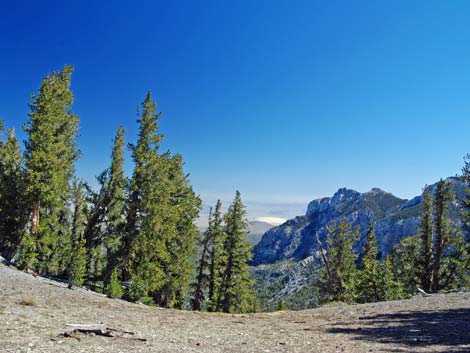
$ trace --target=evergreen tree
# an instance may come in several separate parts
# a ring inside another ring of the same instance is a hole
[[[123,273],[123,280],[126,281],[130,280],[130,272],[132,265],[131,253],[129,250],[134,248],[134,241],[141,232],[142,222],[145,215],[149,212],[144,209],[144,204],[147,200],[154,187],[154,183],[159,180],[158,176],[164,171],[159,168],[160,160],[158,152],[160,143],[164,136],[158,130],[159,126],[158,121],[162,113],[156,113],[156,103],[152,101],[151,94],[149,91],[138,112],[139,135],[137,145],[129,144],[132,154],[132,158],[135,165],[129,188],[129,199],[127,203],[127,213],[126,218],[125,233],[121,247],[121,256],[124,262]],[[150,287],[158,287],[159,283],[160,271],[156,271],[153,276],[154,280]],[[134,281],[138,280],[134,275]],[[143,196],[147,196],[145,201]]]
[[[109,281],[109,282],[106,287],[106,294],[111,298],[121,298],[124,293],[124,292],[120,283],[117,269],[114,269],[111,274]]]
[[[114,142],[112,152],[112,160],[110,168],[108,188],[107,213],[106,231],[104,244],[106,248],[107,260],[105,279],[107,283],[112,272],[116,271],[116,268],[122,268],[124,265],[119,257],[123,233],[125,225],[125,210],[127,179],[124,173],[124,148],[125,144],[124,135],[125,131],[123,127],[119,127]]]
[[[217,294],[220,287],[221,275],[221,267],[220,265],[223,261],[224,251],[223,247],[224,243],[223,218],[222,220],[221,209],[222,205],[220,200],[217,200],[214,212],[211,206],[209,216],[209,221],[207,230],[203,233],[200,241],[201,255],[198,266],[192,306],[194,310],[201,310],[202,304],[207,293],[207,308],[210,312],[215,310]]]
[[[467,154],[464,158],[464,166],[462,169],[462,176],[461,178],[466,185],[465,191],[465,195],[464,199],[460,200],[461,206],[461,210],[462,230],[465,242],[465,262],[464,267],[467,272],[470,273],[470,154]]]
[[[120,127],[117,132],[113,145],[111,157],[111,166],[102,173],[98,178],[100,189],[98,193],[93,194],[91,202],[92,206],[85,231],[84,236],[86,241],[87,257],[87,270],[89,280],[95,281],[104,280],[105,284],[109,284],[111,273],[118,268],[122,268],[123,264],[120,260],[121,240],[126,218],[124,217],[126,193],[127,179],[124,174],[123,166],[124,162],[124,128]]]
[[[199,244],[201,249],[201,253],[197,270],[196,282],[194,286],[194,295],[192,303],[192,310],[201,310],[203,299],[204,301],[204,290],[209,278],[206,269],[210,260],[209,248],[212,236],[213,221],[212,208],[211,206],[209,213],[209,220],[208,227],[204,233],[203,232]]]
[[[198,216],[201,200],[195,195],[183,170],[183,161],[180,155],[171,156],[169,152],[159,155],[159,143],[163,137],[158,131],[158,120],[161,115],[156,113],[156,104],[152,100],[149,92],[139,112],[140,117],[138,121],[140,125],[139,137],[137,145],[131,145],[135,167],[131,181],[127,215],[126,233],[122,246],[122,258],[127,264],[123,271],[123,280],[130,278],[132,291],[145,297],[150,296],[156,304],[166,307],[181,307],[186,296],[192,269],[190,260],[194,254],[198,234],[194,221]],[[132,250],[127,254],[127,248]]]
[[[395,277],[393,268],[393,264],[390,256],[387,256],[385,260],[379,263],[379,268],[380,288],[382,288],[384,296],[381,300],[392,300],[405,299],[407,296],[399,279]]]
[[[283,311],[287,309],[285,301],[283,299],[279,299],[278,302],[277,307],[277,311]]]
[[[354,283],[357,272],[355,265],[355,260],[356,256],[351,248],[357,238],[359,232],[359,228],[351,229],[352,225],[346,222],[343,222],[336,226],[331,226],[327,227],[328,235],[327,239],[328,251],[327,255],[323,253],[324,265],[320,279],[320,284],[321,298],[323,302],[336,301],[343,301],[349,303],[354,302]]]
[[[249,271],[248,262],[251,258],[252,254],[250,245],[246,239],[247,235],[247,228],[246,211],[241,199],[241,194],[237,191],[233,202],[229,207],[227,214],[225,216],[225,232],[226,236],[223,249],[224,253],[223,261],[221,264],[223,269],[217,303],[217,311],[229,312],[234,311],[238,312],[250,310],[249,304],[253,298],[252,281]]]
[[[86,257],[85,240],[83,236],[87,217],[87,209],[84,191],[84,183],[75,180],[72,186],[72,191],[73,214],[71,236],[72,251],[71,253],[69,271],[69,289],[73,286],[82,286],[84,282],[86,274]]]
[[[462,232],[454,227],[451,227],[443,254],[439,284],[441,289],[452,289],[466,287],[469,285],[469,276],[467,264],[468,264],[468,255],[466,251],[467,244],[466,243]]]
[[[5,142],[0,139],[0,255],[10,261],[16,253],[21,240],[23,230],[26,225],[26,221],[23,202],[23,178],[22,161],[20,149],[17,139],[15,138],[13,130],[9,130],[7,134],[8,136]],[[3,129],[3,122],[0,120],[0,135]]]
[[[381,273],[378,258],[378,249],[376,237],[374,231],[374,226],[372,222],[370,222],[368,231],[366,235],[366,240],[364,246],[362,260],[360,266],[360,270],[357,276],[357,282],[355,286],[356,296],[357,301],[361,303],[376,302],[384,299],[385,296],[383,284],[381,280],[383,273]]]
[[[433,229],[432,204],[432,194],[430,189],[425,188],[422,202],[421,225],[419,231],[420,238],[421,240],[420,245],[419,268],[420,273],[419,274],[420,284],[422,289],[428,292],[431,288],[432,268]]]
[[[417,291],[417,285],[419,282],[420,269],[419,264],[420,248],[421,250],[420,240],[420,236],[412,236],[404,238],[397,244],[392,247],[392,250],[389,256],[391,264],[390,266],[393,270],[394,278],[399,280],[405,296],[409,296],[414,295]]]
[[[433,244],[433,260],[432,267],[431,290],[436,293],[442,287],[440,282],[442,274],[442,269],[444,250],[449,240],[451,228],[450,228],[448,204],[453,200],[453,195],[450,183],[441,179],[437,185],[435,194],[434,213],[434,226],[435,234]]]
[[[168,151],[162,156],[164,164],[168,164],[168,181],[166,185],[169,190],[167,201],[162,202],[161,210],[168,209],[161,215],[165,216],[162,221],[166,229],[165,233],[168,237],[165,250],[169,255],[169,259],[160,258],[165,276],[164,285],[160,290],[154,291],[150,294],[159,306],[182,308],[187,297],[191,277],[193,273],[194,265],[193,260],[195,255],[198,232],[195,222],[199,215],[201,200],[195,194],[187,178],[189,176],[183,172],[183,158],[179,155],[171,156]]]
[[[222,276],[223,264],[225,260],[224,244],[225,242],[225,235],[223,227],[223,219],[221,211],[222,205],[221,201],[217,200],[213,217],[213,221],[211,227],[211,236],[209,246],[209,268],[208,291],[208,310],[213,312],[216,308],[218,295]]]
[[[60,233],[57,228],[60,221],[62,211],[66,206],[70,180],[74,172],[74,163],[79,155],[75,141],[77,133],[79,120],[72,112],[73,95],[70,89],[71,75],[74,67],[64,66],[63,70],[48,75],[43,81],[40,87],[38,96],[32,95],[30,119],[24,128],[29,138],[25,142],[26,190],[28,208],[31,212],[31,236],[27,242],[34,241],[34,246],[27,246],[23,251],[34,248],[37,253],[38,270],[42,273],[51,273],[56,274],[51,261],[52,256],[56,249]]]

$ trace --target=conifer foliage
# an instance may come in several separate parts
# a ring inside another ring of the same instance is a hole
[[[208,311],[239,312],[254,311],[256,300],[251,277],[249,271],[248,262],[251,258],[251,247],[247,240],[247,224],[245,207],[242,202],[240,193],[237,191],[233,202],[224,217],[221,216],[221,201],[217,201],[214,212],[210,212],[208,229],[201,235],[200,243],[201,253],[198,266],[192,301],[192,310],[200,310],[205,307]]]
[[[88,285],[111,296],[143,301],[167,307],[183,307],[188,297],[189,282],[193,273],[193,262],[198,234],[194,221],[198,218],[201,202],[194,192],[184,168],[182,155],[159,151],[163,136],[159,131],[157,107],[149,91],[139,111],[139,135],[137,143],[129,145],[135,169],[129,182],[124,173],[125,140],[123,127],[118,129],[113,145],[110,166],[98,176],[99,189],[95,192],[83,182],[76,179],[74,165],[80,154],[76,142],[79,120],[71,110],[74,99],[71,89],[72,66],[66,66],[61,70],[47,75],[42,82],[37,95],[33,95],[29,120],[24,128],[27,136],[23,159],[12,129],[5,140],[3,134],[3,123],[0,121],[0,254],[8,259],[13,259],[21,268],[29,268],[45,275],[58,276],[68,281],[70,287]],[[220,228],[220,206],[216,222]],[[212,258],[207,257],[207,264],[215,265]],[[210,256],[215,254],[212,247]]]
[[[160,143],[163,138],[159,131],[158,120],[161,114],[156,112],[157,108],[149,92],[141,106],[138,122],[140,126],[138,143],[131,146],[135,167],[131,182],[127,217],[126,232],[122,249],[130,249],[129,255],[124,255],[124,279],[131,279],[129,296],[135,299],[142,297],[150,297],[156,304],[166,307],[183,307],[191,274],[191,259],[194,253],[198,233],[193,221],[198,217],[201,200],[195,195],[183,170],[183,162],[180,155],[171,155],[170,152],[159,153]]]
[[[32,246],[24,249],[25,253],[33,250],[34,254],[26,254],[30,258],[37,257],[37,270],[45,274],[57,275],[58,270],[53,260],[53,256],[57,249],[62,228],[56,225],[63,225],[71,179],[74,173],[74,163],[79,155],[76,143],[79,119],[72,111],[72,104],[74,99],[70,86],[73,66],[65,66],[62,70],[48,75],[41,84],[38,95],[32,96],[30,119],[24,128],[29,138],[25,141],[25,162],[26,172],[25,177],[27,208],[30,215],[30,240]]]
[[[217,299],[217,311],[229,312],[234,311],[240,312],[249,310],[253,303],[253,285],[249,271],[248,262],[252,257],[251,247],[247,240],[247,228],[246,211],[241,199],[241,193],[237,191],[233,202],[230,206],[224,218],[225,222],[225,237],[223,245],[223,254],[221,258],[221,263],[222,269]]]
[[[84,282],[86,274],[86,255],[84,233],[84,229],[86,224],[87,214],[87,207],[85,201],[84,183],[80,181],[74,180],[71,191],[72,195],[72,203],[73,211],[71,237],[71,252],[69,272],[69,287],[76,286],[82,286]]]
[[[87,276],[89,281],[100,283],[109,284],[111,274],[117,267],[122,266],[120,259],[121,244],[125,222],[125,211],[127,179],[124,174],[124,128],[120,127],[117,132],[113,144],[110,167],[101,173],[97,179],[100,186],[99,192],[91,193],[90,202],[90,210],[84,234],[86,251],[87,251]]]
[[[336,226],[330,226],[327,228],[328,236],[326,241],[328,250],[327,254],[322,250],[324,262],[324,268],[321,274],[321,280],[320,284],[321,288],[322,301],[326,302],[331,301],[343,301],[351,304],[354,300],[353,290],[354,288],[354,282],[357,272],[355,264],[356,256],[352,249],[353,245],[357,238],[359,232],[358,228],[352,229],[352,224],[343,222]]]
[[[13,258],[21,240],[23,229],[25,225],[25,217],[24,206],[22,203],[23,174],[21,153],[18,142],[14,135],[14,130],[10,129],[7,133],[7,137],[6,141],[0,137],[0,255],[9,260]],[[3,122],[0,120],[0,134],[3,132]]]
[[[356,292],[356,296],[360,302],[376,302],[384,299],[385,296],[383,292],[384,286],[381,285],[381,280],[383,277],[381,271],[380,263],[378,260],[378,252],[377,241],[374,232],[374,225],[370,222],[366,236],[366,240],[364,245],[362,261],[361,262],[360,271],[357,276],[357,282],[355,288]]]
[[[428,187],[424,189],[421,216],[421,223],[419,231],[419,236],[415,236],[404,239],[394,247],[392,254],[394,265],[394,270],[402,280],[404,292],[410,295],[415,293],[418,286],[428,292],[436,292],[440,290],[464,286],[468,275],[466,268],[468,257],[465,240],[463,234],[453,223],[449,214],[449,207],[454,200],[451,182],[441,179],[437,184],[434,191]],[[463,215],[463,226],[465,230],[465,215]]]
[[[432,259],[433,237],[433,228],[432,205],[432,194],[430,190],[425,187],[421,217],[421,225],[419,230],[420,240],[421,240],[420,247],[419,267],[420,271],[419,275],[420,279],[420,283],[423,290],[427,291],[431,291],[432,271]]]
[[[213,218],[210,224],[211,229],[210,234],[210,238],[208,246],[208,268],[209,266],[208,273],[208,304],[207,308],[210,312],[216,310],[218,292],[219,292],[222,274],[222,265],[224,258],[224,247],[225,234],[223,228],[223,217],[221,212],[222,204],[220,200],[218,200],[215,206],[215,210],[213,214]]]

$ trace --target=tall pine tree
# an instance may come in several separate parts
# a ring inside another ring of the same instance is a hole
[[[352,224],[343,222],[336,226],[327,226],[328,236],[326,241],[327,245],[327,254],[323,253],[324,267],[320,276],[320,292],[322,302],[339,301],[350,303],[354,302],[354,283],[357,272],[355,265],[356,256],[353,251],[352,247],[359,233],[359,228],[352,229]]]
[[[28,207],[31,213],[31,225],[29,242],[33,242],[35,246],[26,246],[24,251],[36,251],[38,268],[41,273],[48,273],[57,274],[50,262],[59,241],[60,233],[57,226],[61,221],[62,213],[66,206],[70,180],[74,173],[74,162],[79,156],[77,149],[76,141],[79,119],[72,111],[73,95],[70,89],[73,66],[65,66],[62,70],[48,75],[43,81],[39,89],[39,94],[32,96],[30,119],[24,128],[29,138],[25,141],[26,191]]]
[[[461,201],[460,199],[462,210],[461,208],[462,231],[464,236],[465,244],[465,262],[464,266],[467,273],[470,273],[470,154],[466,154],[464,158],[464,165],[462,169],[462,179],[466,185],[465,192],[465,196]],[[470,277],[469,280],[470,283]]]
[[[374,231],[374,226],[372,222],[370,222],[368,232],[367,230],[365,245],[364,243],[363,255],[360,266],[360,271],[357,276],[357,282],[355,286],[357,301],[362,303],[371,302],[376,302],[380,300],[384,300],[384,289],[381,282],[382,273],[378,259],[378,249],[376,237]]]
[[[87,270],[89,279],[95,281],[103,280],[105,284],[109,284],[111,275],[117,268],[122,269],[123,265],[120,256],[121,244],[125,223],[125,207],[127,179],[124,174],[124,128],[120,127],[117,132],[113,144],[110,167],[103,172],[98,178],[100,186],[99,192],[94,194],[92,198],[92,206],[84,234],[86,242],[87,258]],[[106,254],[106,260],[104,257],[104,251]]]
[[[208,310],[212,311],[216,310],[217,300],[221,282],[223,268],[222,264],[224,263],[225,259],[224,245],[226,236],[223,228],[222,205],[221,201],[217,200],[214,212],[211,233],[211,238],[209,248],[209,268],[208,291]]]
[[[20,149],[18,142],[14,135],[14,130],[7,131],[7,140],[3,141],[0,137],[0,255],[10,261],[16,253],[21,240],[22,234],[26,223],[23,200],[23,178],[22,161]],[[4,123],[0,120],[0,135],[2,132]]]
[[[419,272],[420,286],[426,291],[431,291],[432,267],[433,229],[433,217],[432,193],[429,188],[425,188],[423,196],[421,216],[421,225],[419,231],[420,239]]]
[[[214,209],[210,208],[209,220],[208,227],[202,235],[200,242],[201,254],[197,270],[196,281],[194,287],[194,293],[192,305],[193,310],[201,310],[205,298],[207,302],[207,311],[215,311],[217,294],[220,287],[222,267],[221,265],[225,259],[223,246],[225,235],[223,229],[223,221],[221,213],[222,202],[218,199]]]
[[[180,155],[171,156],[169,152],[159,155],[159,146],[163,137],[158,130],[158,121],[160,114],[156,112],[156,104],[152,100],[149,92],[139,111],[139,120],[140,130],[137,145],[131,145],[135,167],[131,181],[127,215],[126,233],[122,246],[123,258],[127,265],[123,272],[123,279],[131,279],[127,294],[129,298],[150,297],[156,304],[166,307],[182,307],[186,295],[191,274],[191,259],[194,253],[198,234],[194,222],[199,213],[200,199],[195,195],[183,170],[183,161]]]
[[[204,294],[205,288],[208,282],[209,276],[207,273],[207,269],[210,258],[209,249],[211,241],[212,235],[213,221],[212,208],[211,206],[209,213],[209,217],[208,228],[201,234],[201,238],[199,242],[201,253],[197,269],[196,281],[194,285],[194,295],[192,301],[192,310],[201,310],[204,299]]]
[[[240,192],[237,191],[233,202],[229,207],[227,214],[225,216],[225,238],[223,250],[224,254],[223,269],[218,297],[217,308],[218,311],[229,312],[233,311],[237,312],[251,310],[250,306],[253,295],[253,283],[249,271],[248,262],[252,257],[251,247],[247,240],[247,224],[245,207],[242,202]]]
[[[453,195],[451,185],[449,182],[441,179],[438,183],[435,191],[434,214],[434,220],[435,224],[434,226],[435,234],[433,242],[433,260],[432,267],[431,290],[436,293],[441,287],[441,283],[443,256],[445,255],[444,251],[449,239],[451,230],[451,226],[449,218],[449,204],[453,199]]]
[[[73,213],[71,227],[72,225],[71,234],[71,250],[69,270],[69,289],[73,286],[82,286],[85,280],[86,274],[86,259],[85,240],[83,235],[87,218],[87,208],[85,196],[84,185],[82,181],[74,180],[71,191],[72,198]]]

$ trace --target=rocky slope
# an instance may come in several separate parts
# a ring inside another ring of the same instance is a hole
[[[157,308],[110,299],[82,289],[69,290],[63,284],[30,275],[0,264],[0,351],[5,353],[24,352],[40,353],[71,352],[245,352],[318,352],[327,353],[346,352],[351,353],[374,352],[470,352],[470,293],[440,294],[425,298],[417,297],[409,300],[350,306],[343,306],[293,312],[283,312],[240,315],[189,312]],[[84,324],[114,329],[109,337],[93,334],[74,333],[63,335],[74,328],[66,324]]]
[[[298,261],[311,256],[317,256],[318,247],[317,236],[321,241],[325,240],[327,233],[327,226],[337,224],[344,220],[361,229],[359,239],[355,246],[357,250],[361,249],[370,220],[374,223],[380,253],[384,256],[390,251],[392,246],[407,236],[415,235],[419,226],[419,218],[422,194],[410,200],[404,200],[377,188],[365,193],[360,193],[351,189],[341,188],[333,196],[312,201],[308,206],[306,214],[287,221],[283,224],[267,231],[254,249],[254,255],[252,265],[268,264],[286,260]],[[458,199],[464,196],[465,185],[456,178],[449,178]],[[451,207],[451,213],[455,220],[458,221],[458,201]],[[435,189],[435,184],[429,187]]]

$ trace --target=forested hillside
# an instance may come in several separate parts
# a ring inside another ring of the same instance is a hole
[[[246,213],[239,191],[225,216],[220,213],[220,203],[217,210],[216,246],[213,241],[213,228],[200,235],[195,224],[201,205],[201,199],[193,190],[181,155],[161,150],[161,143],[164,137],[160,130],[159,121],[161,116],[150,91],[139,106],[137,116],[138,134],[136,143],[126,143],[127,136],[123,127],[118,127],[110,152],[111,158],[108,166],[101,171],[96,171],[99,189],[93,189],[75,174],[75,162],[82,157],[77,141],[80,119],[73,111],[74,96],[71,89],[73,67],[66,65],[62,70],[50,73],[43,80],[37,93],[32,95],[29,118],[23,126],[27,137],[22,149],[16,138],[12,126],[5,135],[0,135],[0,254],[21,268],[68,282],[70,288],[84,285],[109,296],[165,307],[183,308],[192,306],[196,309],[210,305],[205,296],[210,287],[210,303],[212,310],[235,311],[253,310],[255,303],[247,263],[251,255],[246,229]],[[210,270],[203,257],[198,267],[194,259],[199,241],[205,245],[204,257],[210,255]],[[126,148],[132,154],[133,173],[127,177],[124,170]],[[5,128],[0,120],[0,134]]]

